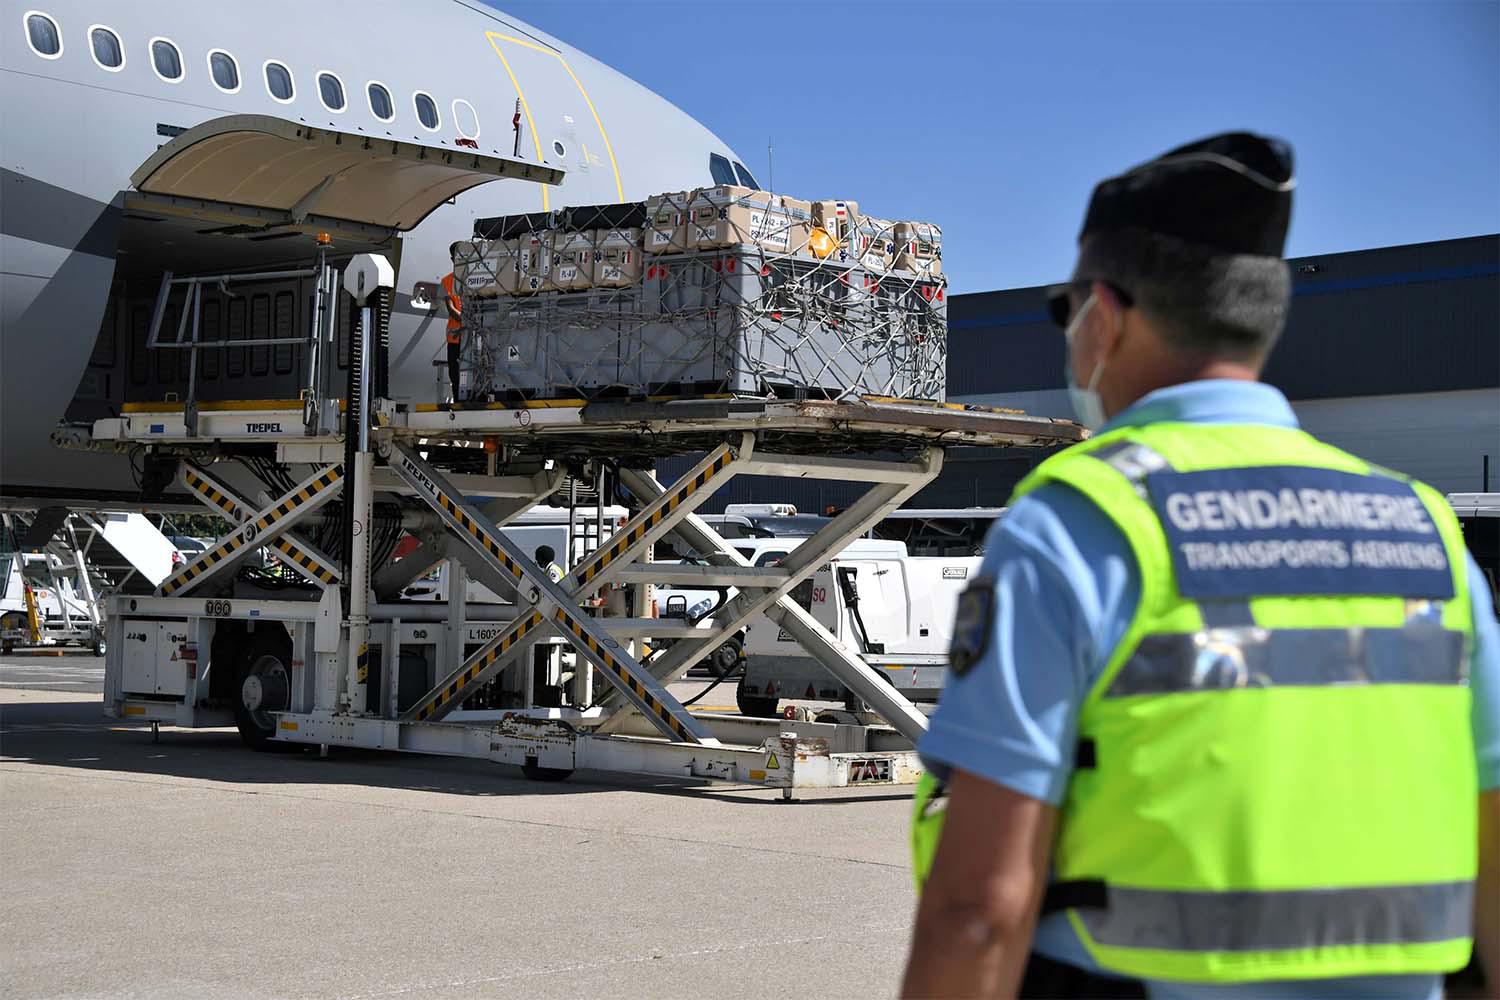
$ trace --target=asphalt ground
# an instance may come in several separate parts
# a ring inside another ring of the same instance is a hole
[[[801,792],[792,804],[760,788],[582,772],[558,785],[531,783],[515,769],[476,761],[357,751],[261,754],[246,750],[232,730],[162,730],[161,737],[101,716],[102,659],[78,656],[0,658],[0,997],[300,998],[458,997],[871,997],[895,993],[913,912],[904,838],[910,790]],[[726,683],[703,700],[702,708],[730,709],[734,690]],[[683,698],[702,689],[696,679],[673,688]]]

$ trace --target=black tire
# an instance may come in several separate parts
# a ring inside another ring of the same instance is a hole
[[[529,780],[541,782],[559,782],[567,780],[573,773],[573,769],[548,767],[541,766],[532,759],[528,759],[522,766],[523,775]]]
[[[745,679],[742,675],[736,689],[736,701],[742,715],[758,718],[774,718],[778,716],[779,699],[775,697],[767,697],[748,693],[745,688]]]
[[[105,656],[107,649],[105,639],[100,638],[87,645],[89,645],[94,656]]]
[[[242,739],[247,746],[258,751],[285,752],[301,749],[297,745],[274,741],[275,721],[270,712],[289,710],[291,689],[290,648],[285,636],[257,635],[252,637],[238,658],[232,702],[234,718]]]
[[[7,656],[13,654],[15,646],[13,642],[7,641],[0,647],[0,652]]]
[[[716,648],[707,659],[710,669],[710,675],[719,678],[727,677],[740,665],[742,658],[741,644],[738,639],[729,639]]]

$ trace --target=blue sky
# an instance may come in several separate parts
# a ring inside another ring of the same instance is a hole
[[[1047,283],[1067,275],[1086,198],[1095,181],[1187,140],[1230,128],[1281,135],[1295,145],[1300,180],[1287,254],[1305,255],[1500,231],[1500,3],[1200,3],[804,2],[499,0],[495,5],[618,68],[688,111],[727,141],[768,187],[767,141],[774,141],[774,189],[803,198],[851,197],[879,216],[930,219],[945,230],[944,262],[956,292]]]

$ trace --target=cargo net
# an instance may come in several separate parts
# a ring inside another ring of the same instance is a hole
[[[732,396],[846,400],[863,396],[943,401],[946,375],[946,281],[941,272],[941,233],[936,225],[861,217],[855,202],[805,202],[739,187],[724,186],[655,197],[643,203],[575,208],[477,221],[474,240],[455,245],[454,266],[464,314],[459,402],[509,402],[550,399]]]

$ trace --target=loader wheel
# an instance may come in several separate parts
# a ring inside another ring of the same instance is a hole
[[[742,715],[759,718],[775,718],[778,714],[777,710],[779,702],[779,698],[756,695],[746,692],[745,679],[742,675],[736,689],[736,701]]]
[[[729,676],[740,664],[742,653],[740,642],[736,639],[730,639],[719,646],[708,658],[712,675],[717,678],[724,678]]]
[[[247,746],[259,751],[280,751],[301,749],[297,745],[275,742],[276,723],[272,712],[289,710],[291,698],[291,673],[287,645],[270,637],[255,637],[246,647],[238,661],[233,702],[233,714],[241,737]]]

